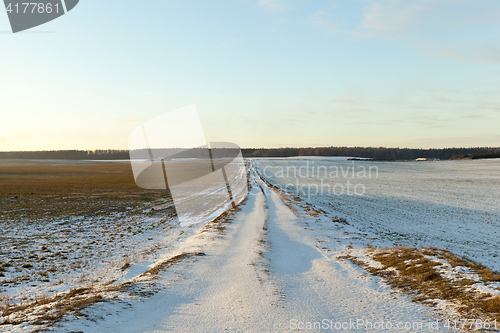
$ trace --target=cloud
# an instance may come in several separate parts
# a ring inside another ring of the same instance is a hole
[[[485,103],[483,103],[477,107],[480,108],[492,111],[499,112],[500,112],[500,103],[494,102],[489,102]]]
[[[359,122],[355,124],[362,125],[379,125],[390,126],[394,124],[391,122],[383,122],[367,121],[362,121],[364,122]]]
[[[314,26],[327,29],[328,30],[330,30],[334,28],[334,21],[331,14],[326,11],[322,10],[312,14],[307,17],[307,21]]]
[[[473,119],[483,119],[487,118],[486,116],[482,115],[468,115],[464,116],[464,118]]]
[[[439,118],[431,116],[422,115],[418,115],[418,116],[409,117],[407,118],[407,122],[408,122],[419,125],[431,127],[443,127],[444,123],[448,123],[452,120],[451,119],[443,118]]]
[[[350,109],[349,112],[363,114],[370,113],[371,111],[372,110],[364,109]]]
[[[352,99],[347,99],[339,98],[337,99],[332,99],[329,101],[336,103],[352,105],[356,105],[361,103]]]
[[[500,63],[500,47],[493,45],[485,43],[480,44],[478,43],[465,43],[467,44],[455,45],[451,45],[451,44],[439,47],[435,47],[436,51],[441,57],[466,62],[492,64],[496,63]]]
[[[363,37],[395,37],[426,51],[437,57],[451,59],[464,62],[492,64],[500,63],[500,22],[497,18],[500,14],[500,1],[483,0],[482,6],[477,6],[477,0],[380,0],[371,3],[361,9],[362,19],[354,28],[344,31],[353,35]]]
[[[446,97],[439,96],[434,98],[434,101],[444,103],[456,102],[454,101],[453,101]]]
[[[352,10],[352,6],[339,5],[329,9],[320,10],[308,16],[307,21],[312,25],[323,29],[331,33],[361,37],[400,36],[408,37],[409,33],[416,35],[423,29],[429,28],[431,26],[438,26],[448,19],[445,6],[446,3],[450,7],[450,1],[458,1],[456,0],[379,0],[377,1],[364,1],[365,5],[357,8],[353,14]],[[457,0],[460,2],[470,0]]]
[[[289,9],[291,7],[287,4],[286,4],[280,0],[258,0],[257,3],[260,6],[268,10],[275,11],[281,11]]]
[[[363,18],[360,25],[361,29],[381,32],[382,33],[398,33],[413,30],[420,32],[427,30],[432,34],[440,34],[444,31],[450,32],[459,29],[476,28],[480,26],[489,26],[494,25],[498,26],[498,20],[494,20],[500,13],[500,7],[497,1],[488,0],[484,0],[483,6],[478,6],[476,0],[378,0],[362,8],[362,14]],[[492,12],[497,14],[492,16]]]
[[[385,3],[381,2],[377,2],[363,9],[363,15],[364,19],[361,25],[363,29],[386,32],[391,32],[405,30],[420,23],[425,12],[431,10],[430,3],[429,1],[418,1],[411,4],[404,5],[399,1],[390,1]]]

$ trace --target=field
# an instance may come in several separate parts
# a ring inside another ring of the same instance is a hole
[[[287,187],[288,191],[330,213],[347,219],[350,224],[357,227],[361,231],[392,243],[410,246],[446,248],[456,254],[478,262],[496,271],[500,271],[500,252],[498,246],[500,235],[500,166],[500,160],[470,160],[427,162],[390,162],[350,161],[332,158],[314,159],[264,159],[255,161],[259,168],[267,175],[270,182],[281,188]],[[360,195],[354,194],[356,185]],[[346,193],[349,185],[351,193]]]
[[[97,288],[125,278],[128,267],[146,260],[153,253],[165,248],[170,239],[165,234],[179,235],[168,231],[176,225],[172,219],[175,213],[169,195],[164,191],[144,190],[136,186],[129,163],[112,162],[74,162],[50,161],[42,162],[2,161],[0,165],[0,227],[0,298],[5,309],[14,309],[16,305],[25,304],[41,298],[45,299],[80,288]]]
[[[135,185],[129,163],[102,163],[82,162],[78,163],[50,162],[42,162],[2,161],[0,165],[0,185],[2,189],[0,196],[2,208],[2,221],[6,221],[30,223],[36,221],[60,219],[75,216],[101,217],[116,213],[124,213],[138,207],[140,202],[150,201],[161,197],[164,193],[143,190]]]
[[[490,320],[500,320],[500,254],[497,241],[500,234],[500,191],[500,160],[423,162],[393,162],[349,161],[345,158],[298,158],[294,159],[261,159],[256,161],[260,175],[271,186],[277,190],[285,190],[291,204],[304,206],[309,215],[319,219],[309,226],[324,249],[330,249],[343,244],[344,248],[338,257],[356,264],[394,288],[407,294],[415,302],[429,305],[441,311],[446,317],[458,320],[465,318],[475,318],[479,321]],[[332,237],[333,228],[319,218],[326,215],[330,217],[346,238]]]
[[[387,163],[338,159],[261,159],[247,161],[247,173],[231,172],[238,206],[207,222],[205,207],[216,213],[222,212],[216,204],[228,195],[225,184],[208,189],[203,181],[197,179],[197,186],[176,189],[183,199],[184,211],[194,223],[182,225],[176,215],[172,199],[165,190],[143,190],[135,185],[130,165],[124,162],[3,161],[0,165],[1,206],[0,265],[0,329],[14,332],[45,330],[97,332],[106,331],[135,332],[151,328],[178,331],[200,331],[208,327],[215,330],[286,331],[296,323],[335,315],[335,320],[361,319],[418,322],[428,325],[450,319],[475,318],[482,321],[500,320],[500,275],[497,271],[499,221],[497,160],[475,161]],[[348,186],[363,185],[364,194],[318,192],[319,186]],[[365,166],[372,176],[362,177],[352,166]]]

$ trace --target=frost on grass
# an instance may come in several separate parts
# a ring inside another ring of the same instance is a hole
[[[499,293],[500,275],[479,264],[459,257],[444,249],[426,248],[400,247],[381,249],[377,250],[372,248],[367,250],[363,254],[357,253],[349,253],[341,257],[350,261],[362,267],[372,274],[382,278],[394,288],[398,289],[411,296],[413,301],[431,305],[442,310],[447,314],[459,318],[479,318],[500,320],[500,298]]]
[[[44,163],[16,162],[0,164],[0,205],[2,209],[0,220],[0,325],[17,324],[24,322],[49,322],[69,312],[77,316],[82,308],[102,301],[116,288],[113,283],[124,278],[131,267],[139,263],[155,259],[154,255],[182,236],[178,231],[171,199],[166,191],[147,191],[136,187],[129,165],[124,163],[102,163],[98,164],[80,163]]]
[[[205,254],[198,249],[202,238],[213,238],[220,234],[238,209],[230,210],[205,226],[198,224],[183,228],[177,220],[172,200],[168,192],[144,190],[136,186],[129,163],[48,162],[38,163],[13,161],[0,163],[0,188],[5,189],[0,195],[0,204],[3,210],[0,222],[0,330],[24,328],[31,330],[43,330],[64,318],[89,315],[85,309],[110,300],[128,302],[148,297],[163,287],[157,280],[161,272],[182,262],[192,262]]]

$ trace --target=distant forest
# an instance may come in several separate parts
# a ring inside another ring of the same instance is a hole
[[[499,156],[500,152],[500,148],[490,148],[486,147],[466,148],[424,149],[369,147],[320,147],[318,148],[246,148],[242,149],[244,157],[283,157],[306,156],[345,156],[369,158],[380,160],[412,160],[419,158],[442,159],[440,160],[450,159],[454,157],[467,158],[485,158]],[[129,159],[129,150],[95,150],[91,151],[79,150],[61,150],[59,151],[8,152],[0,152],[0,159],[64,160],[124,160]],[[182,154],[187,158],[190,154]],[[197,155],[195,150],[193,158]]]

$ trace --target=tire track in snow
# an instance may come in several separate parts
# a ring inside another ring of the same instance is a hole
[[[320,322],[324,319],[339,322],[361,319],[373,322],[390,321],[414,322],[431,320],[427,315],[430,308],[412,302],[403,295],[392,295],[391,290],[352,264],[334,259],[316,247],[316,242],[300,221],[275,192],[255,176],[255,170],[251,169],[252,187],[247,199],[231,223],[227,224],[222,237],[211,240],[202,246],[203,255],[195,264],[184,267],[182,271],[183,279],[125,311],[96,322],[75,322],[67,327],[73,331],[96,332],[285,332],[295,331],[293,322]],[[417,330],[388,329],[383,332],[413,332]],[[332,331],[319,328],[307,332]],[[370,331],[361,327],[356,331]]]

